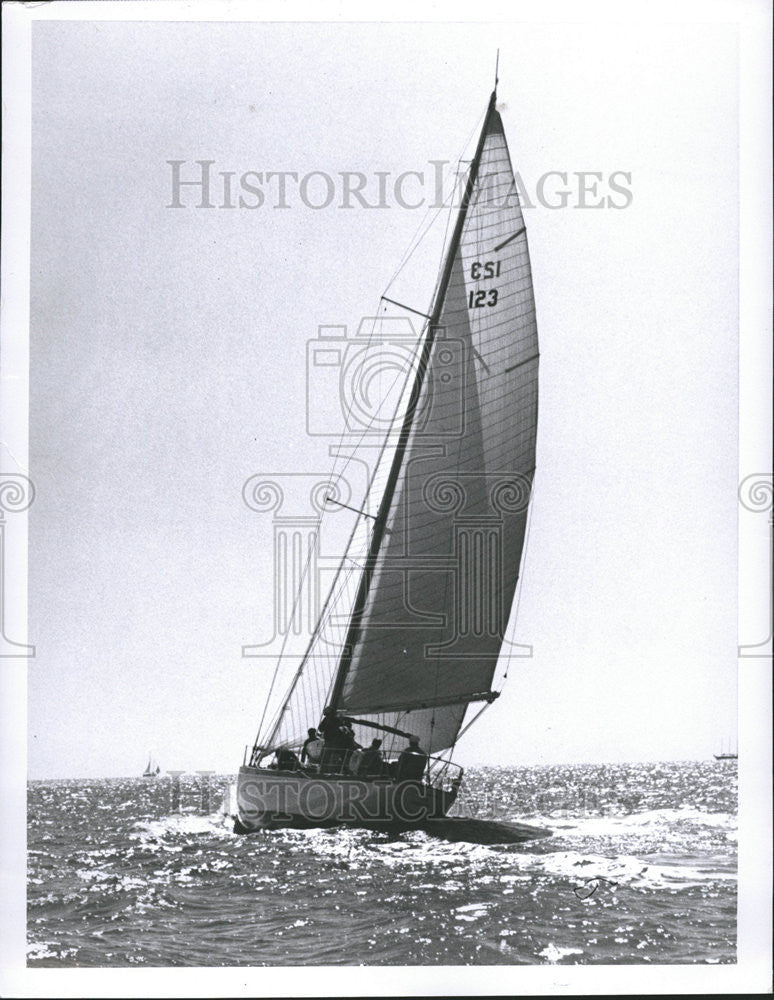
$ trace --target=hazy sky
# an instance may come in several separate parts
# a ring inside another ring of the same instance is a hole
[[[534,646],[531,660],[514,660],[504,694],[458,747],[460,763],[526,763],[706,757],[736,737],[738,218],[738,40],[732,24],[237,24],[35,23],[33,41],[30,472],[38,491],[29,518],[29,773],[31,777],[138,774],[151,748],[164,768],[234,770],[252,740],[274,662],[241,657],[242,646],[272,638],[272,517],[246,508],[240,492],[249,476],[327,472],[332,438],[307,434],[307,345],[323,323],[354,329],[372,315],[425,211],[400,206],[393,180],[407,170],[423,175],[405,178],[404,203],[434,196],[432,160],[454,160],[475,131],[492,86],[494,54],[500,46],[500,107],[514,165],[534,205],[526,210],[541,347],[537,480],[515,639]],[[211,203],[256,201],[239,179],[250,170],[263,174],[264,205],[197,209],[194,189],[182,189],[182,208],[166,207],[174,200],[171,160],[183,161],[180,178],[192,179],[199,160],[213,160]],[[378,174],[387,172],[385,209],[342,208],[342,170],[366,174],[368,202],[377,202]],[[315,210],[328,188],[318,173],[305,188],[288,178],[286,209],[266,172],[322,173],[334,179],[332,205]],[[428,306],[434,276],[410,271],[418,309]],[[599,190],[580,208],[578,171],[600,173]],[[606,205],[612,174],[632,192],[624,209]],[[336,419],[336,399],[319,402],[320,427]],[[292,514],[310,515],[292,491]],[[541,176],[546,200],[563,208],[536,203]]]

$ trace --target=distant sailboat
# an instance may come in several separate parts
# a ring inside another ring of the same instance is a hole
[[[148,762],[142,776],[145,778],[150,778],[155,777],[161,772],[160,766],[151,753],[149,753]]]
[[[450,758],[459,737],[498,696],[493,681],[519,578],[535,464],[538,393],[538,340],[527,237],[495,90],[492,94],[434,292],[418,346],[418,360],[404,392],[409,404],[393,427],[338,572],[306,652],[275,717],[261,729],[238,774],[236,831],[244,833],[274,825],[418,825],[445,817],[457,796],[463,772]],[[548,832],[524,828],[526,837],[545,836]]]
[[[738,760],[738,749],[733,752],[730,749],[730,740],[725,744],[721,744],[721,753],[713,755],[715,760]]]

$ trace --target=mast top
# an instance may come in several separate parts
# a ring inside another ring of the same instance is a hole
[[[496,59],[495,78],[494,89],[494,93],[496,96],[497,87],[499,80],[498,74],[499,66],[499,48],[497,50]]]

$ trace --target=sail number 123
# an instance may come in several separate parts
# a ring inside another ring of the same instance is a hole
[[[498,277],[500,273],[501,261],[476,261],[471,264],[470,275],[471,279],[475,281],[488,278]],[[489,306],[496,306],[498,299],[498,290],[493,288],[488,290],[470,290],[468,298],[468,308],[473,308]]]

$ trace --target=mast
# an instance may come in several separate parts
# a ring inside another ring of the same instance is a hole
[[[455,258],[461,239],[470,201],[477,178],[484,145],[496,102],[496,82],[492,92],[473,160],[471,164],[465,190],[445,259],[432,308],[414,382],[381,502],[376,516],[370,545],[351,615],[329,703],[334,712],[340,700],[360,627],[360,620],[364,611],[374,573],[376,559],[384,537],[387,521],[413,422],[415,411],[419,401],[435,337],[437,325],[443,308]]]

